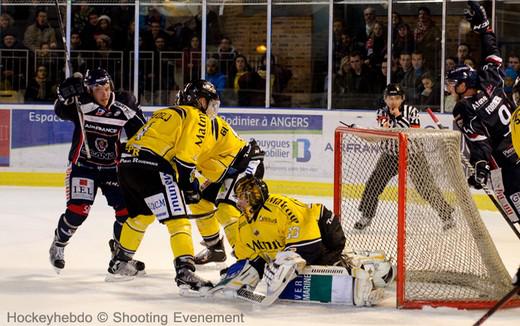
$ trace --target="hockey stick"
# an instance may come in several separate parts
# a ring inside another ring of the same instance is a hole
[[[492,315],[499,309],[507,303],[511,298],[517,294],[520,294],[520,285],[516,286],[509,292],[500,300],[488,311],[472,326],[477,326],[481,325]]]
[[[513,222],[507,215],[502,206],[495,197],[493,190],[489,189],[486,184],[481,184],[482,188],[488,197],[509,225],[517,237],[520,239],[520,231],[516,227]],[[448,129],[448,127],[443,126],[440,122],[438,118],[429,107],[425,110],[430,116],[439,129]],[[471,173],[475,172],[468,159],[461,153],[461,160],[465,167],[469,169]]]
[[[60,9],[59,4],[59,0],[55,0],[59,25],[62,39],[63,47],[64,45],[66,63],[68,67],[69,74],[72,74],[73,68],[69,51],[68,51],[65,34],[65,29]],[[85,123],[84,116],[78,101],[77,97],[74,97],[74,103],[77,111],[78,117],[81,133],[83,140],[83,145],[85,149],[88,160],[91,158],[91,154],[86,135],[84,124]]]

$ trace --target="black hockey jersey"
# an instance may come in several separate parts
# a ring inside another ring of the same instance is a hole
[[[73,121],[75,125],[72,139],[72,143],[68,159],[75,164],[79,162],[86,165],[93,166],[115,166],[120,154],[120,141],[121,133],[124,128],[126,134],[129,138],[135,134],[145,123],[145,119],[141,110],[134,96],[127,92],[111,93],[108,106],[106,108],[96,103],[92,97],[88,94],[83,95],[79,99],[81,111],[83,112],[86,136],[91,156],[90,160],[87,157],[76,108],[74,103],[64,103],[58,100],[55,103],[55,112],[60,118]]]
[[[503,90],[504,82],[502,76],[501,66],[502,60],[497,49],[495,35],[491,32],[486,32],[482,37],[483,52],[486,62],[483,68],[478,71],[480,90],[474,95],[460,100],[454,107],[453,114],[456,124],[466,137],[471,155],[470,160],[473,164],[478,161],[483,160],[490,162],[495,162],[500,167],[517,163],[518,157],[513,148],[510,129],[510,119],[515,107]]]

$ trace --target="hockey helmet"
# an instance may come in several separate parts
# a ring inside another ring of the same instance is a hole
[[[460,65],[448,72],[447,77],[447,81],[448,85],[454,86],[455,88],[463,82],[465,83],[468,88],[477,88],[478,84],[478,75],[476,70],[472,68],[468,65]]]
[[[90,91],[93,87],[98,86],[102,86],[108,84],[113,92],[115,88],[112,79],[106,70],[101,68],[95,68],[97,69],[87,70],[84,79],[84,84],[86,88]]]
[[[400,85],[396,83],[391,83],[389,84],[388,84],[384,91],[384,96],[385,98],[388,96],[400,96],[404,98],[405,93]]]
[[[515,80],[512,90],[512,97],[516,107],[520,106],[520,76],[518,76]]]
[[[206,80],[201,79],[192,81],[185,85],[185,87],[177,93],[176,104],[179,105],[185,105],[192,106],[196,108],[205,113],[212,118],[218,114],[218,110],[220,105],[220,101],[215,86],[210,82]],[[206,107],[203,107],[199,100],[200,98],[204,98],[207,103]]]
[[[264,203],[267,199],[269,195],[267,184],[262,180],[256,177],[252,176],[247,176],[238,180],[234,188],[234,191],[238,199],[237,205],[242,212],[248,217],[252,216],[256,212],[262,207]]]

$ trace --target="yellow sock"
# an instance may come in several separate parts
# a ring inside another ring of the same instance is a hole
[[[206,217],[211,216],[213,215],[216,209],[213,203],[207,200],[203,199],[201,199],[198,203],[189,205],[190,210],[192,214],[192,215],[196,215],[198,218],[202,218]]]
[[[240,211],[234,206],[230,204],[226,203],[220,203],[217,208],[217,212],[215,213],[215,217],[222,226],[223,226],[226,237],[231,247],[235,246],[238,229],[238,220],[240,216]]]
[[[174,219],[166,221],[165,223],[167,227],[170,234],[170,243],[172,251],[174,258],[182,256],[194,256],[194,250],[192,237],[191,232],[191,225],[190,221],[186,218],[181,218],[179,219]]]
[[[151,215],[139,215],[132,218],[128,218],[123,225],[120,238],[120,245],[126,250],[131,252],[135,252],[138,248],[143,238],[145,232],[148,226],[155,220],[155,216]]]

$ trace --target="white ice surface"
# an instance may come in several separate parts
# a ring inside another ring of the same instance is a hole
[[[166,228],[158,223],[151,224],[136,257],[146,263],[148,275],[130,282],[110,283],[103,282],[109,258],[108,240],[112,235],[113,211],[106,204],[105,198],[99,195],[87,221],[79,228],[66,249],[66,268],[58,277],[48,262],[48,250],[58,218],[64,208],[64,189],[58,188],[0,187],[0,203],[2,208],[0,215],[0,325],[45,325],[45,323],[17,323],[12,320],[14,315],[68,313],[79,314],[83,312],[92,315],[93,323],[50,323],[54,325],[207,325],[212,323],[182,322],[174,319],[174,315],[188,317],[192,314],[243,314],[243,321],[230,325],[293,325],[297,326],[318,325],[472,325],[485,311],[463,311],[446,308],[415,310],[395,310],[395,293],[391,290],[381,306],[369,308],[290,303],[277,303],[265,310],[248,303],[222,299],[181,298],[173,281],[174,277],[171,252]],[[482,212],[483,217],[508,270],[512,275],[520,262],[520,242],[497,213]],[[488,320],[487,325],[520,325],[520,308],[499,311]],[[123,323],[116,318],[123,315],[148,318],[149,322]],[[303,201],[319,201],[331,207],[332,198],[300,197]],[[218,279],[218,273],[213,270],[199,271],[202,276],[214,280]],[[107,312],[109,320],[104,324],[95,320],[100,312]],[[201,250],[200,237],[194,228],[195,251]],[[222,326],[228,323],[213,323]]]

